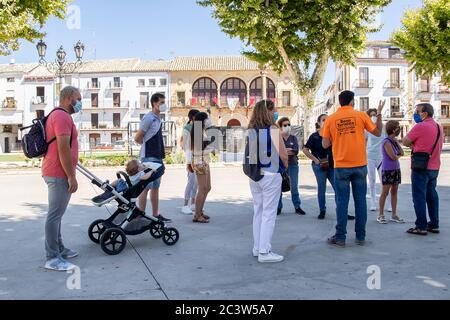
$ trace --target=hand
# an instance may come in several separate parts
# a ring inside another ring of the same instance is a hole
[[[377,111],[377,114],[382,114],[382,112],[386,102],[386,100],[380,100]]]
[[[74,193],[76,192],[78,188],[78,184],[75,176],[68,178],[68,183],[69,185],[68,192],[73,194]]]
[[[315,159],[314,162],[316,165],[320,165],[321,162],[319,161],[321,160]]]

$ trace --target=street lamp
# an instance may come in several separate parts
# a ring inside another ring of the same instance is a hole
[[[74,46],[74,50],[76,58],[76,62],[67,62],[66,58],[67,54],[62,45],[57,51],[56,54],[56,58],[55,62],[46,62],[45,58],[47,47],[46,43],[41,39],[36,46],[37,51],[39,56],[39,61],[40,65],[46,67],[48,71],[56,76],[60,79],[60,84],[62,81],[63,75],[72,73],[82,65],[82,60],[85,48],[83,43],[79,40]]]

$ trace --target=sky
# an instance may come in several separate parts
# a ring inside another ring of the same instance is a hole
[[[54,60],[56,51],[61,45],[67,50],[69,60],[74,58],[72,47],[79,39],[85,44],[86,48],[84,59],[139,58],[146,60],[163,59],[169,59],[175,56],[208,55],[239,55],[243,49],[243,43],[238,39],[232,39],[221,31],[215,19],[211,17],[211,9],[198,6],[195,0],[74,0],[69,8],[67,20],[63,21],[55,18],[49,20],[42,30],[48,34],[44,39],[48,46],[47,60]],[[377,19],[383,26],[380,31],[367,37],[371,40],[387,40],[392,31],[400,27],[400,20],[406,8],[416,8],[422,4],[422,0],[393,0],[391,4],[386,7]],[[35,44],[23,42],[19,50],[8,56],[0,58],[0,63],[9,63],[13,58],[17,64],[38,61]],[[334,64],[331,60],[319,94],[334,81]]]

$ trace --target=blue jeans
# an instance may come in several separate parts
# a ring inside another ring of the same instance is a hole
[[[335,175],[333,167],[328,170],[322,170],[319,165],[313,163],[312,168],[316,178],[318,189],[317,194],[320,212],[326,212],[326,198],[327,178],[330,183],[334,191],[335,189],[334,177]]]
[[[367,166],[361,166],[363,167],[347,168],[335,168],[335,188],[336,194],[337,214],[336,239],[346,241],[348,210],[350,191],[350,187],[351,185],[354,200],[355,210],[355,230],[357,240],[365,240],[366,233],[365,229],[367,220],[367,204],[366,200],[367,188]]]
[[[429,227],[435,228],[439,228],[439,197],[436,189],[439,170],[432,170],[418,171],[412,170],[411,177],[413,202],[417,220],[416,221],[416,227],[422,230],[426,230],[428,225],[426,212],[428,206],[428,213],[430,220]]]
[[[288,174],[290,178],[291,186],[291,195],[293,204],[296,210],[297,209],[301,207],[301,202],[299,194],[298,186],[299,180],[298,182],[299,172],[299,166],[297,165],[289,165],[288,170]],[[283,207],[282,199],[282,195],[281,193],[278,205],[278,209],[281,210]]]

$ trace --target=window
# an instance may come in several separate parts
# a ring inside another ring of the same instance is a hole
[[[398,97],[392,97],[390,98],[391,112],[399,112],[400,110],[400,98]]]
[[[389,58],[398,58],[400,54],[400,49],[398,48],[389,48],[388,53],[389,51]]]
[[[138,87],[145,87],[145,79],[138,79]]]
[[[449,118],[450,114],[450,102],[446,101],[444,102],[443,100],[441,107],[441,118],[445,118],[445,119]]]
[[[180,106],[184,106],[186,105],[185,92],[185,91],[181,92],[177,92],[177,105]]]
[[[91,133],[93,134],[89,134],[89,141],[90,147],[91,149],[95,147],[101,143],[100,136],[100,134],[96,133]]]
[[[237,78],[229,78],[222,83],[221,88],[221,104],[226,105],[232,104],[234,99],[238,99],[240,106],[247,106],[247,91],[245,83],[241,79]]]
[[[45,101],[45,87],[36,87],[36,102],[39,103],[44,103]]]
[[[44,117],[45,115],[45,111],[43,110],[36,110],[36,118],[39,119]]]
[[[369,97],[360,97],[360,111],[364,111],[364,112],[368,110],[369,108]]]
[[[12,133],[13,130],[11,125],[4,125],[3,128],[3,132],[6,133]]]
[[[8,77],[7,80],[8,83],[14,83],[15,82],[15,78],[13,77]]]
[[[160,86],[166,86],[167,84],[167,79],[165,78],[161,78],[160,81]]]
[[[12,108],[12,109],[16,108],[16,102],[14,98],[15,97],[6,97],[6,108]]]
[[[149,109],[149,93],[147,92],[141,92],[140,95],[140,103],[139,107],[142,109]]]
[[[289,91],[284,91],[282,92],[283,106],[291,106],[291,92]]]
[[[96,129],[98,128],[98,114],[96,113],[92,113],[91,116],[91,128]]]
[[[369,86],[369,68],[367,67],[362,67],[360,68],[359,69],[359,82],[358,87],[361,88],[368,88]]]
[[[120,113],[113,113],[113,124],[114,128],[120,128],[121,122],[121,117]]]
[[[114,80],[114,88],[121,88],[122,86],[121,82],[120,77],[114,77],[113,82]]]
[[[399,68],[391,68],[390,71],[390,88],[399,88],[400,86],[400,72]]]
[[[250,87],[250,99],[251,99],[256,103],[262,100],[262,90],[263,86],[262,85],[262,77],[258,77],[251,82]],[[275,97],[275,86],[272,80],[266,77],[267,81],[266,88],[267,94],[267,98],[270,99],[274,99]]]
[[[99,85],[98,78],[93,78],[91,79],[92,83],[92,88],[99,88]]]
[[[122,139],[122,134],[120,133],[111,133],[111,144],[114,145],[117,141],[121,141]]]
[[[98,108],[98,94],[96,93],[92,93],[91,96],[91,107],[94,108]]]
[[[152,86],[156,86],[156,80],[154,79],[149,79],[149,86],[154,87]]]
[[[217,101],[217,85],[215,81],[210,78],[204,77],[196,80],[193,85],[192,91],[192,95],[196,102],[202,105],[215,105]]]
[[[118,108],[121,106],[121,97],[120,93],[113,93],[113,107]]]
[[[419,92],[428,92],[430,91],[429,84],[429,78],[425,76],[423,76],[420,78],[419,85]]]

